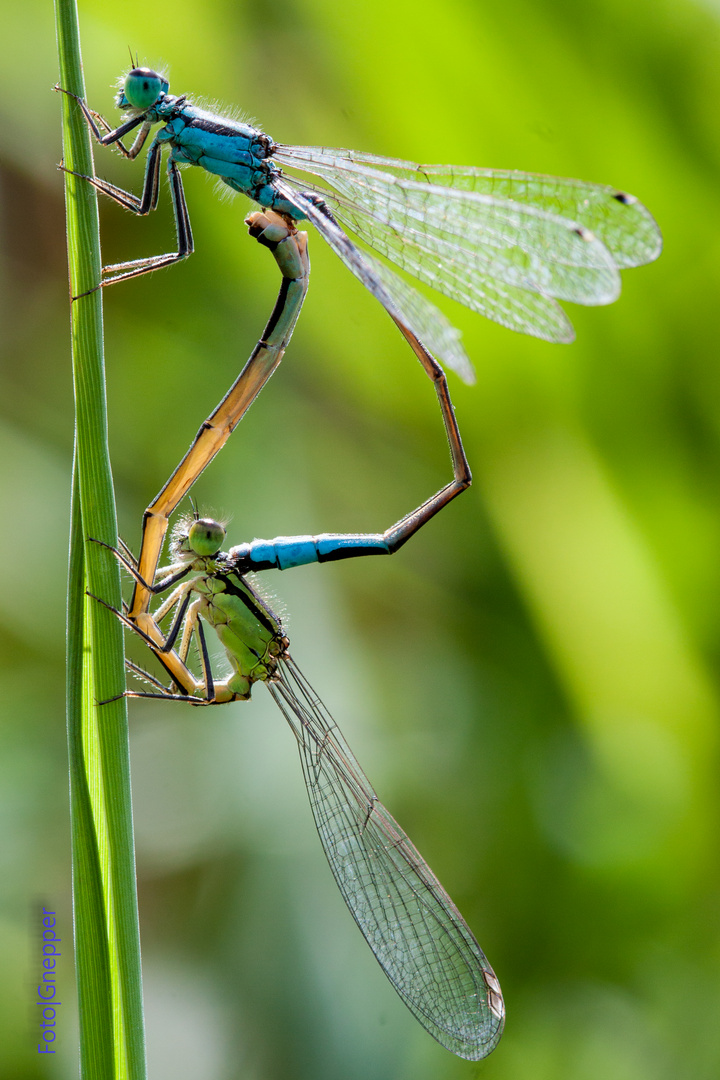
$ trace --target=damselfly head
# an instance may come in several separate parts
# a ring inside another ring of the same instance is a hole
[[[212,557],[219,552],[225,539],[226,531],[222,524],[209,518],[199,518],[192,523],[188,535],[188,547],[197,555],[203,557]]]
[[[210,518],[200,518],[196,513],[179,519],[174,527],[171,544],[171,550],[174,558],[183,559],[188,556],[192,559],[196,557],[205,558],[211,558],[219,553],[221,549],[226,536],[226,528],[222,523]]]
[[[117,106],[122,109],[131,109],[141,111],[145,111],[149,109],[168,91],[169,85],[168,79],[148,67],[134,67],[121,81],[116,101]]]

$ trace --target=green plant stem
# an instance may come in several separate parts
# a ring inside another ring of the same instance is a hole
[[[81,1039],[81,1075],[89,1080],[142,1080],[146,1076],[139,937],[130,783],[129,752],[122,629],[110,611],[88,597],[88,593],[119,609],[121,601],[119,569],[111,553],[88,539],[94,538],[116,547],[117,533],[113,488],[107,445],[101,291],[97,289],[71,303],[72,345],[76,415],[68,610],[68,734],[72,828],[74,921]],[[67,232],[71,296],[77,296],[98,285],[101,267],[97,203],[93,188],[66,172]],[[61,86],[84,98],[77,14],[75,0],[55,0]],[[66,166],[86,175],[94,172],[89,132],[75,101],[63,93],[63,152]]]

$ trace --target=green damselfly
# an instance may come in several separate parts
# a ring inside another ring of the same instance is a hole
[[[375,793],[333,719],[289,654],[289,643],[280,621],[245,576],[251,572],[395,551],[398,526],[382,534],[336,534],[256,540],[222,552],[225,530],[218,521],[196,517],[179,522],[171,548],[173,561],[158,584],[140,583],[156,596],[173,589],[157,610],[134,619],[119,615],[126,625],[145,640],[171,679],[169,688],[135,663],[127,663],[134,675],[151,684],[152,690],[127,691],[128,696],[167,699],[204,707],[250,697],[254,682],[264,682],[297,738],[306,787],[320,840],[342,896],[388,979],[423,1026],[444,1046],[459,1056],[475,1061],[492,1052],[502,1034],[505,1012],[499,982],[469,927],[435,875]],[[217,632],[231,666],[231,674],[220,680],[212,672],[203,622]],[[140,576],[135,561],[126,548],[116,556],[137,581]],[[187,664],[192,642],[196,642],[201,673],[197,677]],[[164,633],[159,623],[172,615],[171,625]]]

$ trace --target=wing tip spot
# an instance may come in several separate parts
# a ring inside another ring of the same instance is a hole
[[[493,1014],[496,1016],[499,1021],[503,1021],[505,1017],[504,1001],[501,995],[491,990],[488,994],[488,1005]]]

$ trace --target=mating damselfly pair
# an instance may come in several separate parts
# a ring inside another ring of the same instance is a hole
[[[179,262],[193,251],[193,239],[179,167],[194,164],[252,198],[263,210],[249,216],[250,233],[272,252],[283,278],[274,313],[247,364],[145,515],[140,557],[117,553],[134,579],[134,595],[122,620],[145,640],[170,677],[169,687],[132,664],[131,671],[152,684],[149,691],[130,691],[132,696],[162,696],[203,706],[248,697],[254,682],[265,682],[289,722],[299,744],[305,780],[320,838],[342,895],[386,974],[420,1022],[444,1045],[461,1056],[475,1060],[492,1051],[502,1033],[504,1009],[498,981],[466,923],[424,861],[377,798],[331,718],[298,671],[279,621],[244,576],[249,572],[394,551],[471,482],[444,374],[433,354],[470,380],[471,369],[457,332],[440,311],[376,255],[359,249],[342,228],[346,226],[383,257],[422,281],[510,328],[554,341],[571,341],[573,331],[557,299],[600,305],[618,297],[620,269],[652,261],[660,252],[660,236],[652,217],[634,197],[610,187],[530,174],[444,166],[424,166],[342,150],[281,145],[249,125],[196,108],[185,95],[171,96],[166,77],[137,65],[124,79],[116,102],[129,118],[115,130],[77,98],[95,138],[134,159],[156,123],[162,126],[149,147],[143,192],[139,197],[94,176],[84,178],[127,209],[142,216],[157,206],[162,152],[168,150],[168,174],[177,230],[177,251],[105,267],[101,286]],[[157,581],[157,569],[170,515],[227,438],[277,366],[292,334],[308,284],[307,236],[296,227],[308,220],[391,315],[435,385],[451,450],[454,480],[385,533],[276,538],[222,551],[224,527],[198,515],[181,523],[171,546],[173,561]],[[233,670],[220,679],[212,671],[202,622],[216,630]],[[189,665],[192,645],[198,646],[199,674]],[[171,594],[153,611],[153,598],[171,588]],[[121,139],[138,127],[134,143],[127,149]]]

